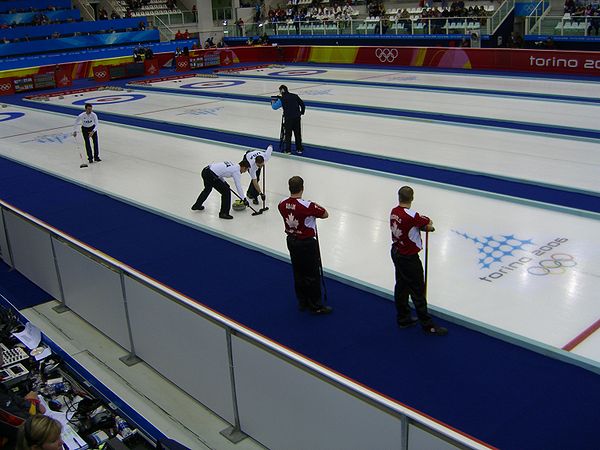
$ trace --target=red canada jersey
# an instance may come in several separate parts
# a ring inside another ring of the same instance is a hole
[[[429,217],[419,215],[416,211],[399,206],[397,206],[391,210],[390,220],[390,224],[393,246],[397,249],[398,253],[405,255],[410,255],[417,254],[422,248],[422,243],[420,233],[420,228],[430,223]]]
[[[279,211],[284,220],[285,230],[286,234],[296,237],[300,239],[305,239],[315,237],[316,225],[316,218],[323,216],[326,210],[314,203],[307,200],[290,197],[281,201],[278,206]]]

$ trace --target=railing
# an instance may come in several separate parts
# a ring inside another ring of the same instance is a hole
[[[221,433],[233,441],[242,439],[244,426],[248,424],[266,446],[295,448],[367,448],[375,441],[382,448],[463,448],[484,449],[488,447],[420,413],[359,384],[277,343],[214,311],[5,202],[0,200],[0,257],[62,303],[56,311],[71,310],[130,352],[122,361],[129,366],[142,359],[161,374],[233,425]],[[296,393],[292,398],[296,414],[279,416],[276,412],[289,409],[290,395]],[[345,412],[341,422],[337,414],[314,415],[316,409]],[[289,386],[311,387],[290,391]],[[181,343],[202,343],[187,347]],[[306,429],[318,430],[307,435]],[[274,382],[285,378],[285,383]]]
[[[88,1],[80,0],[75,0],[75,4],[78,8],[82,14],[83,19],[89,21],[94,21],[95,19],[94,11],[92,7],[90,6]]]
[[[495,12],[490,18],[492,34],[496,32],[506,17],[514,8],[515,0],[505,0],[498,8]]]
[[[163,24],[171,26],[172,25],[180,25],[197,22],[195,13],[191,11],[180,11],[180,12],[160,14],[147,14],[146,17],[153,17],[159,19]]]
[[[227,21],[232,20],[233,16],[233,8],[229,7],[225,7],[221,8],[213,8],[212,12],[213,16],[213,21]]]
[[[466,35],[475,30],[479,31],[483,34],[490,34],[490,23],[488,15],[479,17],[472,17],[401,19],[397,21],[389,21],[384,19],[370,20],[357,20],[322,22],[314,22],[310,21],[298,22],[252,23],[237,25],[228,23],[224,25],[224,35],[230,37],[256,36],[265,34],[270,35],[410,35],[426,34]]]
[[[154,24],[157,28],[159,32],[161,42],[162,41],[169,41],[173,39],[175,34],[170,27],[160,17],[156,16],[152,19],[154,20]]]
[[[551,7],[551,2],[548,0],[541,0],[525,18],[525,34],[541,34],[541,28],[542,18],[550,11]],[[534,28],[538,28],[537,33],[533,32]]]
[[[548,15],[540,17],[535,25],[528,34],[541,35],[576,36],[598,36],[600,31],[600,16],[573,16],[566,14],[562,16],[550,16]]]

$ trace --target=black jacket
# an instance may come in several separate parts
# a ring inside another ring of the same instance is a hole
[[[286,119],[290,119],[297,118],[304,114],[305,110],[305,105],[301,98],[297,95],[293,93],[288,93],[281,95],[281,101],[283,109],[283,114]]]

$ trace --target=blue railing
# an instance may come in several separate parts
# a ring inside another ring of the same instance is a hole
[[[33,8],[36,10],[42,10],[47,9],[50,5],[58,9],[71,9],[71,0],[28,0],[30,1],[22,0],[18,1],[0,1],[0,13],[4,13],[12,10],[23,11],[27,11]]]
[[[28,12],[26,13],[0,14],[0,24],[16,24],[16,25],[32,23],[40,12]],[[76,20],[80,19],[80,10],[74,10],[43,11],[43,14],[47,16],[49,20],[56,21],[64,21],[70,19]]]
[[[12,43],[0,45],[0,57],[11,56],[25,54],[54,52],[71,49],[89,48],[134,43],[141,43],[159,41],[159,34],[158,30],[147,30],[142,31],[102,34],[64,38],[37,41],[33,47],[29,42]]]
[[[141,21],[147,27],[147,21],[145,17],[135,18],[95,21],[77,22],[24,27],[24,26],[8,29],[0,30],[0,39],[5,37],[10,40],[14,40],[15,38],[22,39],[27,36],[32,39],[53,35],[51,34],[57,31],[61,35],[72,35],[75,33],[96,33],[104,30],[108,33],[110,29],[117,31],[125,31],[129,28],[133,30],[139,27]]]

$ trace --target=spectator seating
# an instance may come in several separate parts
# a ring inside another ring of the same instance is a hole
[[[59,33],[61,37],[73,36],[77,33],[82,34],[98,34],[107,33],[114,29],[115,32],[126,31],[133,31],[138,29],[141,21],[147,28],[147,22],[146,18],[132,18],[128,19],[121,19],[98,21],[57,24],[34,26],[24,26],[0,30],[0,39],[6,38],[12,41],[15,39],[21,40],[27,37],[32,40],[37,39],[43,39],[50,36],[55,32]]]
[[[33,47],[30,42],[21,42],[4,44],[0,45],[0,57],[6,57],[18,55],[30,55],[36,53],[45,53],[69,50],[86,49],[97,47],[103,47],[134,43],[158,42],[160,39],[158,30],[146,30],[144,31],[138,31],[115,33],[101,34],[44,40],[37,41]]]
[[[35,17],[41,13],[39,12],[22,12],[24,13],[0,14],[0,25],[4,24],[7,25],[21,25],[34,23]],[[57,21],[60,22],[69,20],[73,21],[80,20],[80,10],[57,10],[55,11],[43,11],[43,13],[49,20],[53,22]]]
[[[0,1],[0,14],[7,13],[11,11],[17,12],[28,12],[48,10],[51,8],[58,10],[65,9],[71,9],[71,0],[19,0],[17,1]]]
[[[130,10],[131,17],[139,17],[151,15],[159,15],[175,13],[181,13],[180,9],[176,7],[170,8],[167,4],[166,0],[151,0],[147,5],[142,5],[137,9],[131,11],[124,0],[117,0],[118,7],[116,9],[121,16],[125,16],[127,10]]]
[[[580,34],[584,35],[589,25],[584,21],[562,21],[556,24],[555,31],[556,34],[560,34],[562,29],[565,34],[574,35]]]

